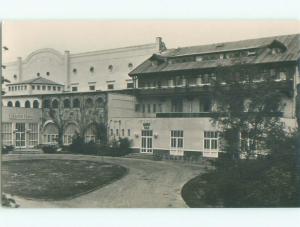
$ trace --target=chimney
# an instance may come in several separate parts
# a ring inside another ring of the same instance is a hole
[[[160,37],[156,37],[155,44],[156,42],[156,52],[162,52],[160,51],[164,50],[164,43],[162,42],[162,38]]]

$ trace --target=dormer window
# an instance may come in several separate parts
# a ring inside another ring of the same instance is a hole
[[[50,72],[46,72],[46,75],[49,76],[50,76]]]
[[[38,77],[40,77],[40,73],[38,71],[37,76]]]

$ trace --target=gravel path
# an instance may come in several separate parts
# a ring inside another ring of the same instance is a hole
[[[45,207],[94,208],[157,208],[180,207],[187,207],[181,196],[181,188],[186,182],[204,171],[200,165],[196,165],[167,161],[155,161],[127,158],[99,157],[75,155],[34,155],[8,155],[3,157],[3,160],[36,159],[63,159],[80,160],[103,161],[121,165],[129,169],[129,173],[121,179],[95,191],[70,200],[58,201],[40,201],[28,200],[18,197],[14,197],[17,203],[22,207]]]

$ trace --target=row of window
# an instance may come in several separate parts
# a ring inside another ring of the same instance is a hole
[[[23,105],[22,107],[20,101],[16,100],[18,101],[15,101],[14,106],[12,101],[8,101],[7,103],[7,107],[20,107],[31,108],[31,107],[35,108],[39,108],[39,102],[36,100],[33,101],[32,106],[31,103],[29,100],[25,101],[24,107]]]
[[[111,73],[113,71],[114,67],[113,65],[108,65],[108,69]],[[89,70],[92,74],[95,70],[94,66],[90,66]],[[132,63],[128,63],[128,68],[131,69],[133,68],[133,64]],[[72,70],[75,75],[77,73],[77,69],[76,68],[72,68],[74,69]]]
[[[109,90],[113,90],[114,88],[114,84],[107,84],[107,89]],[[134,87],[133,83],[127,83],[127,88],[134,88]],[[89,88],[90,91],[95,91],[95,85],[90,85]],[[77,86],[73,86],[71,90],[74,91],[78,91],[78,87]]]
[[[162,104],[158,103],[160,104],[151,104],[147,103],[149,104],[135,104],[135,112],[140,112],[144,113],[146,112],[151,113],[162,112]]]
[[[104,102],[103,98],[99,97],[94,102],[92,98],[87,98],[84,103],[85,105],[85,107],[90,108],[94,106],[97,108],[104,107]],[[77,98],[72,99],[72,104],[71,101],[69,98],[63,100],[63,108],[80,108],[80,100]],[[54,99],[51,103],[50,100],[46,99],[45,101],[44,99],[43,106],[45,108],[51,108],[51,107],[55,109],[59,107],[60,104],[58,100],[56,99]]]
[[[62,89],[62,87],[60,86],[41,85],[31,85],[31,89],[34,90],[52,91],[50,90],[54,91],[61,91]],[[27,85],[10,85],[12,86],[8,86],[8,90],[11,91],[26,91],[27,89]]]
[[[136,104],[135,107],[135,112],[150,113],[160,113],[167,110],[163,110],[163,108],[162,104],[151,104],[147,103],[149,104]],[[199,98],[199,104],[197,107],[199,112],[211,112],[212,108],[212,102],[210,98],[205,96]],[[182,98],[178,98],[171,100],[171,107],[170,112],[175,112],[173,113],[179,112],[183,112],[184,108],[183,110],[184,103]],[[192,103],[190,103],[188,112],[194,112],[196,111]]]
[[[171,79],[165,80],[139,80],[139,88],[155,88],[168,87],[189,86],[204,85],[208,85],[217,81],[220,83],[226,83],[232,81],[239,81],[243,82],[252,80],[253,81],[262,81],[271,79],[276,81],[283,80],[288,80],[288,73],[286,69],[277,70],[275,69],[264,69],[259,72],[253,73],[250,77],[249,72],[245,71],[241,72],[237,72],[233,75],[220,75],[216,76],[216,73],[206,73],[193,76],[177,76]]]
[[[25,123],[16,123],[15,128],[15,138],[13,138],[13,127],[12,123],[3,123],[2,126],[2,134],[1,132],[3,146],[4,145],[8,146],[10,145],[14,145],[17,147],[23,147],[27,146],[32,147],[37,146],[39,142],[38,140],[39,136],[39,130],[38,123],[29,123],[27,127],[27,129]],[[13,139],[15,142],[15,144],[13,144]]]
[[[120,137],[118,136],[124,137],[125,135],[125,129],[121,129],[119,132],[119,129],[116,129],[114,133],[114,129],[110,129],[110,136],[115,136]],[[127,129],[127,137],[130,137],[131,135],[131,130],[129,129]]]

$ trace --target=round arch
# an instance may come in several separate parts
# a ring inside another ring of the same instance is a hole
[[[7,103],[7,107],[13,107],[13,105],[12,101],[8,101]]]
[[[20,103],[17,99],[17,101],[15,101],[15,107],[21,107]]]
[[[25,103],[25,108],[31,108],[31,104],[29,100],[26,100]]]

